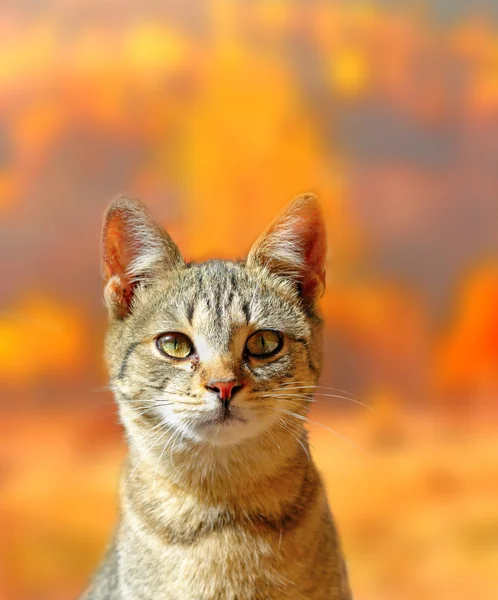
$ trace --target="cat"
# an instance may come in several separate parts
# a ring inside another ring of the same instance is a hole
[[[305,421],[320,370],[322,323],[315,306],[325,287],[326,234],[321,209],[313,194],[297,196],[254,244],[245,262],[212,260],[198,264],[185,262],[171,237],[154,222],[147,209],[138,201],[121,197],[112,203],[105,216],[102,247],[103,296],[110,317],[104,353],[129,448],[120,486],[120,519],[105,559],[83,597],[87,600],[351,600],[351,594],[338,535],[330,513],[322,481],[310,456]]]

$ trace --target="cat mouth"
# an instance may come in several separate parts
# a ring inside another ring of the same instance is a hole
[[[247,421],[238,415],[234,413],[234,410],[226,409],[222,414],[204,421],[199,425],[204,426],[221,426],[226,425],[237,422],[246,423]]]

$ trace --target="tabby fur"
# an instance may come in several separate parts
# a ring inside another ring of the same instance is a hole
[[[308,194],[296,198],[257,240],[244,263],[214,260],[199,264],[186,263],[169,235],[157,226],[139,201],[120,198],[107,211],[103,234],[103,265],[104,295],[110,318],[105,347],[109,375],[130,449],[120,483],[120,518],[105,558],[83,599],[90,600],[347,600],[351,598],[338,537],[320,476],[311,458],[305,425],[311,397],[320,373],[322,324],[315,306],[324,288],[326,243],[323,218],[315,196]],[[258,329],[282,332],[283,346],[276,356],[268,359],[252,359],[244,350],[247,338]],[[195,355],[181,362],[159,354],[155,341],[163,332],[182,332],[194,342]],[[233,380],[242,384],[229,405],[234,417],[230,422],[218,422],[221,404],[208,382]]]

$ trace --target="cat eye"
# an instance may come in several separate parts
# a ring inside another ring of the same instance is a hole
[[[181,359],[187,358],[192,352],[193,348],[193,343],[186,335],[176,332],[169,332],[171,333],[166,333],[157,338],[156,345],[160,352],[172,358]]]
[[[261,358],[269,357],[277,353],[281,349],[283,341],[282,340],[282,336],[277,332],[270,330],[262,330],[255,333],[249,337],[246,343],[246,350],[250,356]]]

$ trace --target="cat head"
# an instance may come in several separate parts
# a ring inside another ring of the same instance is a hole
[[[326,243],[324,222],[316,198],[309,194],[296,198],[256,241],[245,262],[213,261],[198,264],[186,263],[171,237],[155,223],[144,206],[136,200],[121,198],[112,203],[106,215],[103,231],[102,258],[104,297],[110,320],[106,343],[106,355],[112,386],[116,393],[125,427],[173,431],[179,439],[219,446],[229,446],[263,434],[277,427],[286,427],[291,431],[301,426],[302,422],[286,413],[304,414],[320,368],[320,320],[316,313],[316,302],[324,290]]]

